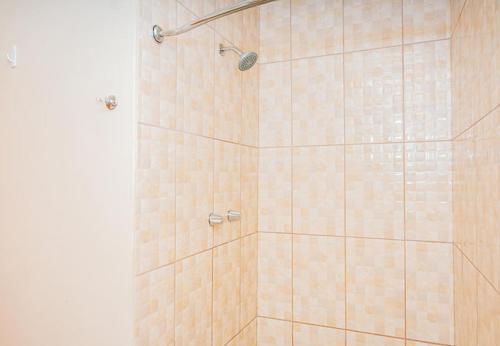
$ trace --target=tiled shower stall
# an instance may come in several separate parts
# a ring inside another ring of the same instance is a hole
[[[298,345],[302,346],[445,345],[497,345],[500,339],[500,93],[500,2],[491,0],[281,0],[235,14],[158,44],[148,35],[154,23],[173,28],[236,1],[230,0],[140,0],[137,25],[138,63],[138,137],[137,168],[135,336],[137,345]],[[217,52],[220,42],[259,53],[259,63],[244,73],[237,69],[237,56]],[[241,220],[211,227],[206,220],[211,212],[223,215],[229,210],[241,210]]]

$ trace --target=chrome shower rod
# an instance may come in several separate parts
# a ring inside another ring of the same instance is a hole
[[[201,18],[195,20],[179,28],[172,30],[164,30],[158,25],[154,25],[152,34],[155,41],[159,43],[163,42],[164,38],[170,36],[175,36],[187,32],[196,28],[202,25],[226,16],[232,14],[251,8],[268,3],[272,2],[277,0],[243,0],[227,7],[216,11]]]

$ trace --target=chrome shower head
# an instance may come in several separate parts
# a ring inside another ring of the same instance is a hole
[[[253,67],[257,61],[258,57],[258,54],[254,52],[243,52],[238,49],[239,48],[233,47],[224,47],[221,43],[219,46],[219,52],[221,55],[226,51],[230,50],[238,54],[240,58],[239,60],[238,67],[240,71],[246,71]]]

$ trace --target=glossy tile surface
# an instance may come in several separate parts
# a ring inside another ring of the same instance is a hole
[[[385,335],[403,337],[405,333],[405,288],[404,265],[404,243],[400,241],[369,239],[358,239],[348,238],[347,243],[347,274],[347,329],[356,330]]]
[[[453,257],[451,244],[416,242],[406,242],[406,275],[407,279],[406,294],[406,311],[407,337],[413,339],[448,344],[454,344],[453,315]]]
[[[345,328],[345,266],[344,239],[337,237],[328,237],[304,235],[293,235],[293,320],[309,323],[340,328]]]
[[[294,323],[293,326],[293,337],[294,345],[301,346],[315,345],[318,346],[345,346],[345,331],[337,329],[304,324]]]
[[[413,240],[423,240],[452,242],[452,150],[450,142],[428,142],[426,143],[409,143],[405,145],[406,155],[406,184],[405,189],[406,205],[406,239]]]
[[[401,141],[403,137],[403,80],[402,47],[396,47],[345,54],[345,127],[346,143],[377,143],[393,141]]]
[[[293,149],[293,232],[298,233],[332,235],[344,235],[344,153],[342,147],[303,147]]]
[[[450,54],[450,40],[432,42],[408,45],[404,45],[404,101],[405,123],[405,135],[407,141],[424,140],[442,140],[451,138],[451,77]]]
[[[311,56],[319,56],[333,54],[342,52],[343,38],[343,2],[340,0],[317,0],[312,2],[305,0],[291,0],[291,35],[292,57],[297,58]]]
[[[403,34],[405,43],[411,43],[436,40],[450,37],[450,0],[430,0],[425,1],[417,0],[403,0]]]
[[[289,320],[292,318],[292,235],[286,234],[264,233],[259,233],[259,239],[258,278],[258,315],[263,316]]]
[[[343,61],[341,55],[297,60],[292,62],[292,95],[293,145],[313,145],[342,144],[344,140]]]
[[[344,0],[344,47],[345,51],[350,51],[377,48],[397,45],[402,43],[402,0]]]
[[[360,236],[393,239],[404,239],[404,188],[403,165],[403,144],[376,144],[374,145],[355,145],[346,147],[346,232],[348,236]]]
[[[292,168],[291,160],[292,156],[291,149],[259,149],[259,232],[277,232],[290,233],[292,230]]]

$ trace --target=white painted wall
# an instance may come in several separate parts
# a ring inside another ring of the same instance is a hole
[[[135,0],[0,0],[0,346],[48,346],[109,345],[126,346],[132,344],[133,274],[133,236],[134,126],[135,34],[136,12]],[[112,112],[104,109],[94,98],[115,92],[119,98],[119,108]],[[12,44],[18,45],[19,63],[16,69],[9,69],[4,56]]]

